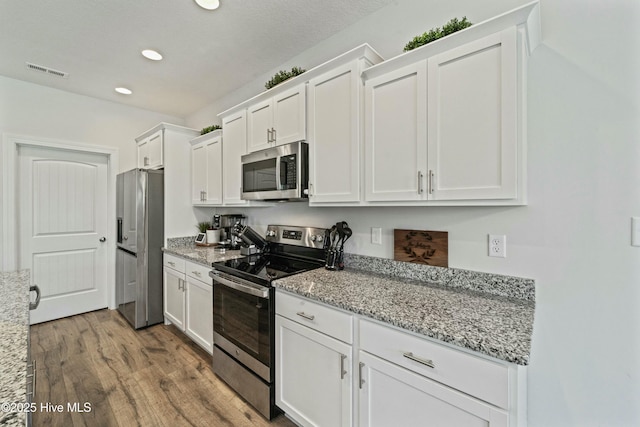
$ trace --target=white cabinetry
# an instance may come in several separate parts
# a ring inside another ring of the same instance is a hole
[[[373,204],[474,205],[517,205],[526,203],[526,68],[528,56],[539,42],[539,5],[531,3],[494,19],[478,24],[365,70],[365,200]]]
[[[519,366],[446,345],[431,339],[336,309],[278,289],[276,295],[276,404],[298,423],[304,426],[339,426],[438,425],[509,427],[526,426],[526,369]]]
[[[256,151],[274,146],[306,139],[305,94],[305,83],[275,94],[271,97],[251,105],[247,109],[247,152]]]
[[[138,168],[164,168],[164,230],[165,244],[167,238],[180,237],[192,234],[193,224],[197,223],[191,200],[191,194],[188,190],[191,186],[191,171],[189,167],[191,151],[189,141],[200,134],[197,130],[166,123],[160,123],[137,137],[136,142],[144,147],[138,146]],[[140,162],[144,163],[144,157],[149,158],[147,166],[142,166]]]
[[[248,202],[241,199],[242,172],[241,165],[241,156],[246,153],[247,139],[246,114],[246,110],[241,110],[222,117],[222,136],[224,143],[224,149],[222,155],[224,168],[223,169],[223,203],[226,205],[244,205]]]
[[[213,301],[212,284],[208,277],[209,268],[165,253],[164,258],[164,309],[165,323],[171,323],[184,332],[194,341],[210,353],[213,349]]]
[[[141,139],[137,139],[137,167],[144,169],[156,169],[164,167],[163,156],[163,130],[157,130],[150,135],[146,136]]]
[[[309,80],[307,87],[308,97],[307,101],[309,158],[309,176],[310,204],[359,202],[361,197],[361,169],[360,165],[361,151],[361,124],[364,87],[360,75],[363,69],[382,61],[381,57],[366,44],[324,64],[330,70]]]
[[[298,423],[304,426],[352,426],[352,378],[352,315],[278,291],[276,309],[276,404]]]
[[[196,138],[191,141],[191,166],[192,178],[191,185],[193,205],[202,206],[214,206],[221,205],[223,201],[222,194],[222,131],[217,130]]]

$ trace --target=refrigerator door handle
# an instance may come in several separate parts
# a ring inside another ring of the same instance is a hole
[[[123,219],[121,218],[117,218],[117,243],[123,244]]]

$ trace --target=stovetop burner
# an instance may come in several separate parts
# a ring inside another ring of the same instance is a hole
[[[270,225],[267,230],[266,239],[269,243],[266,252],[211,264],[214,269],[229,274],[266,286],[270,285],[271,281],[324,266],[325,254],[324,229],[292,226],[278,226]]]
[[[315,261],[304,260],[273,254],[258,254],[211,264],[215,269],[220,271],[239,276],[252,281],[267,284],[274,280],[298,273],[321,267],[324,264],[320,261]]]

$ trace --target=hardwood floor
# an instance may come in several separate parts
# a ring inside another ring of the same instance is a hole
[[[117,312],[107,309],[31,326],[31,352],[37,364],[37,379],[35,400],[38,410],[33,415],[33,426],[210,426],[255,427],[259,426],[294,427],[293,423],[282,415],[271,422],[267,421],[214,374],[211,368],[211,356],[191,341],[173,326],[157,325],[135,332]],[[41,407],[47,405],[62,405],[62,411],[54,412]],[[75,408],[68,408],[75,403],[80,404]]]

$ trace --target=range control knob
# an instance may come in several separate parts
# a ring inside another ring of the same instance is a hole
[[[316,236],[316,240],[320,243],[324,242],[323,241],[324,236],[319,234],[319,235]]]
[[[275,237],[276,235],[276,231],[272,229],[268,229],[270,230],[267,230],[266,236],[269,237]]]
[[[311,241],[316,241],[316,235],[311,235],[310,238]]]

